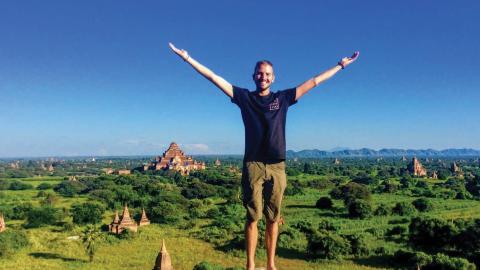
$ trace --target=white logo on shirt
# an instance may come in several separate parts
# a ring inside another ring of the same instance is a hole
[[[270,111],[274,110],[278,110],[279,108],[279,101],[277,97],[273,102],[269,104],[269,109]]]

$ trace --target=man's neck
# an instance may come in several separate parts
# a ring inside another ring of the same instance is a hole
[[[268,96],[270,93],[270,89],[268,88],[266,89],[257,89],[259,96]]]

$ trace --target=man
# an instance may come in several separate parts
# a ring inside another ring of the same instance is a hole
[[[266,217],[266,232],[265,237],[267,252],[267,270],[276,270],[274,259],[278,234],[278,222],[280,218],[281,203],[286,185],[285,162],[286,156],[285,133],[286,114],[289,106],[295,104],[297,100],[313,88],[330,78],[339,71],[352,63],[357,59],[359,52],[355,52],[351,58],[342,58],[338,64],[294,88],[271,93],[270,88],[275,79],[272,63],[266,60],[258,61],[255,67],[253,77],[256,87],[254,92],[234,86],[192,58],[187,51],[176,48],[173,44],[169,43],[170,48],[179,56],[199,73],[214,84],[228,96],[233,103],[237,104],[240,108],[245,129],[245,152],[242,179],[243,202],[247,212],[247,218],[245,229],[247,260],[246,270],[255,270],[255,252],[257,244],[258,234],[257,224],[263,213]]]

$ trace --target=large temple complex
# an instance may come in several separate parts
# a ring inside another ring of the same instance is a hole
[[[407,169],[413,176],[418,176],[420,177],[427,176],[427,171],[416,157],[413,157],[413,158],[410,164],[408,164]]]
[[[191,171],[196,170],[204,170],[206,166],[205,167],[205,162],[200,162],[195,160],[190,156],[186,156],[184,153],[175,142],[172,142],[166,151],[160,156],[155,157],[154,161],[149,162],[143,166],[135,169],[142,171],[147,171],[151,170],[155,171],[166,170],[172,170],[177,171],[183,175],[188,175]]]

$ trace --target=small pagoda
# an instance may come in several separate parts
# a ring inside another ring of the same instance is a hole
[[[0,232],[2,232],[6,230],[6,225],[5,223],[3,214],[0,214]]]
[[[159,253],[156,259],[155,265],[153,269],[154,270],[173,270],[173,266],[172,265],[170,256],[166,249],[165,245],[165,241],[163,239],[162,244],[161,250]]]
[[[122,215],[121,220],[118,215],[118,211],[115,212],[115,217],[113,221],[109,226],[109,231],[116,234],[120,234],[126,229],[127,229],[133,232],[137,232],[138,227],[137,225],[130,216],[129,211],[127,205],[125,205]]]
[[[150,224],[150,220],[147,218],[146,213],[144,208],[142,208],[142,212],[141,217],[138,223],[139,228],[141,226],[149,225]]]

